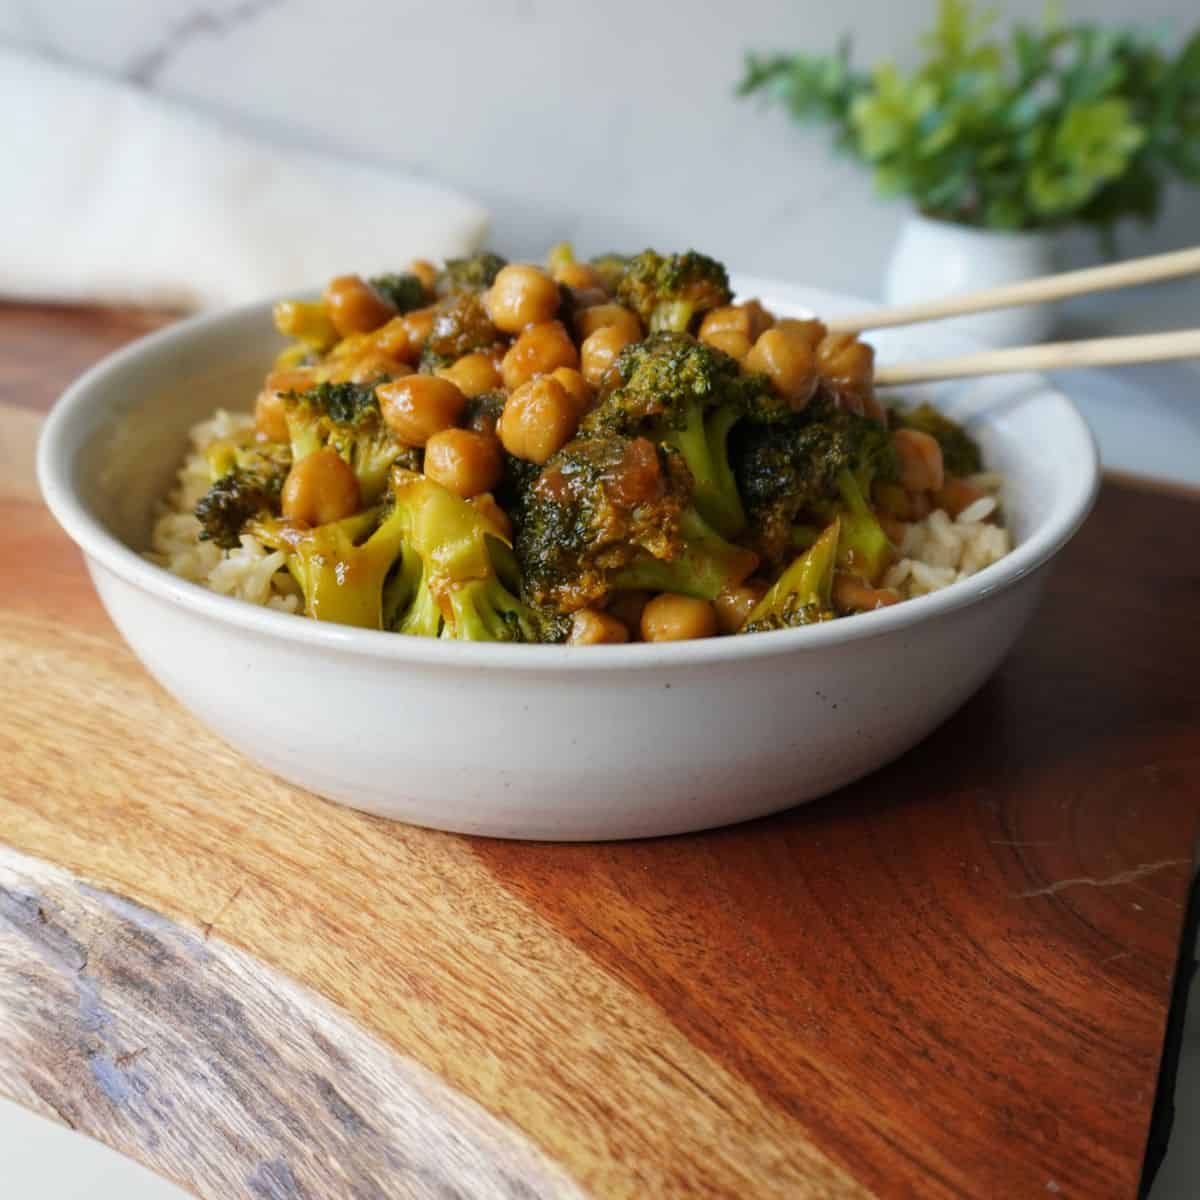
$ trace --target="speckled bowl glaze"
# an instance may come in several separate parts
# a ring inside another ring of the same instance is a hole
[[[266,303],[183,322],[134,344],[93,368],[64,394],[47,421],[39,446],[38,473],[47,505],[82,550],[100,598],[134,652],[169,692],[255,763],[323,797],[395,819],[454,831],[514,838],[565,840],[632,838],[701,829],[762,815],[824,795],[874,770],[914,745],[959,707],[992,673],[1035,609],[1048,566],[1089,512],[1099,480],[1095,443],[1074,406],[1037,376],[1017,376],[918,393],[969,424],[991,466],[1006,473],[1005,509],[1018,544],[1007,558],[938,593],[868,614],[798,630],[682,643],[579,648],[443,642],[327,625],[225,598],[173,576],[143,559],[155,500],[168,491],[191,425],[217,407],[247,408],[279,344]],[[779,314],[832,313],[862,306],[859,301],[761,280],[739,279],[739,295],[758,295]],[[936,330],[913,329],[873,338],[883,359],[949,349]]]

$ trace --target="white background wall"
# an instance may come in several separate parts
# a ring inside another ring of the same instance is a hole
[[[878,202],[863,171],[831,159],[824,135],[795,129],[783,115],[732,97],[745,49],[832,48],[843,29],[854,29],[861,62],[912,55],[916,32],[930,21],[934,0],[844,0],[836,5],[806,0],[678,1],[604,0],[152,0],[0,0],[0,40],[113,73],[275,138],[405,167],[444,180],[481,198],[495,214],[493,244],[512,254],[534,254],[559,238],[572,237],[584,250],[696,244],[743,271],[802,279],[859,293],[873,293],[903,207]],[[1180,36],[1200,20],[1196,0],[1066,0],[1069,17],[1161,23]],[[1186,244],[1200,225],[1200,198],[1175,193],[1162,224],[1150,233],[1131,228],[1122,248],[1129,253]],[[1044,0],[999,3],[1007,16],[1037,19]],[[1071,239],[1072,258],[1092,254],[1091,238]]]

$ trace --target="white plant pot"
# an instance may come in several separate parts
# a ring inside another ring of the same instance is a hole
[[[1001,232],[977,229],[912,214],[906,219],[892,254],[885,277],[884,298],[888,304],[915,303],[1019,281],[1053,272],[1055,268],[1055,238],[1050,232]],[[1030,344],[1048,339],[1057,317],[1053,305],[1037,305],[976,314],[944,322],[944,330],[995,346]]]

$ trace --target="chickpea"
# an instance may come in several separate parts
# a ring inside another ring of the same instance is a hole
[[[283,394],[265,386],[258,394],[255,403],[255,427],[257,434],[267,441],[276,442],[286,442],[289,436],[285,413]]]
[[[641,631],[644,640],[650,642],[685,640],[715,636],[718,630],[716,610],[708,601],[675,593],[662,593],[649,601],[642,612]]]
[[[572,617],[572,628],[566,642],[572,645],[591,645],[623,643],[629,641],[629,632],[625,625],[615,617],[605,612],[585,608],[575,612]]]
[[[750,324],[749,335],[754,341],[764,332],[775,325],[775,316],[756,298],[752,298],[743,302],[739,307],[748,314]]]
[[[469,501],[480,513],[483,518],[492,528],[497,535],[507,542],[511,542],[513,534],[513,528],[511,520],[495,499],[492,493],[488,491],[471,497]]]
[[[753,342],[755,335],[753,331],[751,313],[747,308],[741,305],[725,305],[711,310],[704,315],[699,330],[700,340],[707,340],[707,335],[719,332],[733,331],[743,334]]]
[[[310,525],[320,525],[346,518],[357,512],[360,505],[360,493],[358,481],[351,467],[330,447],[324,447],[295,462],[289,471],[282,489],[281,506],[284,517]]]
[[[437,313],[432,305],[411,311],[401,318],[408,338],[409,354],[413,362],[419,356],[425,342],[432,332]]]
[[[412,353],[409,336],[409,327],[404,317],[397,315],[373,333],[371,340],[376,350],[392,358],[408,361],[414,361],[416,356]]]
[[[580,419],[592,407],[594,397],[591,387],[578,370],[570,367],[560,367],[551,372],[551,377],[558,381],[574,402]]]
[[[746,334],[734,329],[717,329],[701,334],[701,340],[716,349],[720,350],[741,362],[746,358],[752,347],[751,338]]]
[[[865,581],[851,573],[839,571],[834,574],[832,593],[833,606],[840,612],[866,612],[898,603],[901,598],[899,593],[890,588],[873,588]]]
[[[510,343],[503,341],[498,341],[491,346],[479,352],[490,359],[497,372],[501,371],[505,355],[510,347]]]
[[[409,272],[418,278],[427,293],[432,293],[437,277],[437,269],[429,260],[415,259],[409,265]]]
[[[581,370],[586,381],[594,386],[599,386],[605,375],[619,354],[625,347],[638,339],[630,336],[628,331],[614,325],[608,325],[600,328],[586,337],[581,348]]]
[[[636,314],[622,305],[609,302],[586,308],[577,313],[575,320],[576,333],[581,340],[585,340],[593,333],[602,328],[615,327],[626,332],[626,343],[641,340],[643,333],[641,323]]]
[[[313,349],[324,351],[337,342],[339,334],[324,304],[319,302],[297,301],[282,301],[274,304],[273,315],[274,324],[280,333],[300,340]]]
[[[472,398],[499,387],[501,382],[500,373],[491,356],[485,353],[475,352],[463,356],[450,366],[436,372],[439,376],[452,382],[460,389],[467,398]]]
[[[285,414],[284,393],[292,390],[301,391],[313,385],[312,371],[301,368],[275,370],[269,373],[256,399],[255,410],[255,431],[266,440],[276,442],[285,442],[289,437]]]
[[[499,445],[495,438],[472,430],[450,428],[431,435],[425,444],[424,475],[466,499],[490,491],[500,480],[502,469],[502,459]]]
[[[579,367],[579,353],[562,324],[556,321],[530,326],[517,337],[505,355],[501,365],[501,374],[504,386],[511,391],[538,375],[549,374],[559,367]]]
[[[774,322],[774,328],[784,331],[803,340],[815,350],[819,344],[827,335],[827,327],[820,320],[813,318],[802,319],[794,318],[782,318]]]
[[[723,634],[733,634],[739,631],[745,623],[750,613],[763,597],[767,589],[765,584],[749,581],[725,588],[716,598],[713,605],[715,609],[718,628]]]
[[[765,373],[778,393],[788,400],[790,407],[795,411],[801,411],[813,396],[819,381],[812,349],[806,342],[784,330],[773,328],[762,333],[744,360],[745,369]]]
[[[649,592],[631,589],[616,592],[607,606],[607,612],[618,620],[630,631],[640,631],[641,618],[644,609],[651,597]]]
[[[458,387],[448,380],[421,374],[412,374],[404,378],[380,385],[376,390],[384,421],[397,439],[409,446],[421,447],[435,434],[456,425],[462,414],[466,398]]]
[[[434,319],[433,307],[426,307],[391,319],[371,335],[371,342],[380,353],[411,364],[417,361],[425,342],[432,330]]]
[[[882,424],[887,425],[887,411],[883,404],[876,396],[873,389],[873,379],[872,384],[861,396],[863,415]]]
[[[369,351],[335,368],[330,375],[330,382],[342,382],[369,383],[377,380],[382,376],[392,379],[403,377],[412,374],[412,367],[377,352]]]
[[[560,298],[557,284],[542,269],[526,264],[510,264],[500,270],[485,297],[485,306],[494,325],[503,332],[518,333],[527,326],[540,324],[550,321],[558,310]]]
[[[556,266],[553,272],[553,276],[556,282],[572,288],[592,288],[600,286],[600,277],[593,267],[585,263],[575,262],[569,262]]]
[[[901,521],[908,521],[912,515],[909,494],[900,484],[875,482],[872,488],[872,501],[879,512]]]
[[[986,493],[981,489],[961,478],[946,474],[942,488],[938,489],[931,498],[936,507],[944,509],[951,517],[955,517],[972,503],[982,498]]]
[[[818,344],[816,352],[816,365],[821,376],[840,390],[862,394],[869,392],[873,383],[874,353],[871,346],[858,340],[857,336],[852,334],[828,334]]]
[[[334,278],[325,289],[323,298],[330,317],[339,334],[344,337],[353,333],[368,333],[380,327],[396,314],[396,309],[358,275],[345,275]]]
[[[901,485],[910,492],[935,492],[940,490],[944,483],[944,463],[940,445],[931,435],[917,430],[901,429],[894,432],[893,441],[899,461]]]
[[[505,449],[516,457],[542,465],[575,435],[579,419],[574,401],[559,381],[544,375],[523,385],[511,394],[506,402],[497,431]]]

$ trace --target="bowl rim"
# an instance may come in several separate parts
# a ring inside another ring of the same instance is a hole
[[[274,301],[269,299],[190,317],[142,337],[101,360],[76,379],[57,400],[45,420],[37,443],[36,470],[44,501],[62,528],[83,552],[90,568],[96,562],[131,586],[212,621],[293,644],[411,665],[483,668],[527,672],[649,670],[741,661],[875,639],[957,612],[1020,583],[1052,559],[1081,526],[1095,502],[1100,480],[1098,448],[1087,422],[1067,396],[1038,374],[1022,375],[1043,398],[1057,402],[1073,429],[1085,462],[1054,511],[1030,538],[1018,544],[1001,560],[941,590],[882,609],[816,625],[751,635],[662,643],[629,643],[586,648],[573,646],[476,643],[402,636],[391,632],[324,624],[219,594],[150,562],[110,533],[84,504],[77,487],[73,433],[88,411],[92,390],[142,357],[263,315]],[[862,306],[862,302],[838,293],[755,277],[733,276],[739,294],[766,294],[771,300],[829,311]]]

